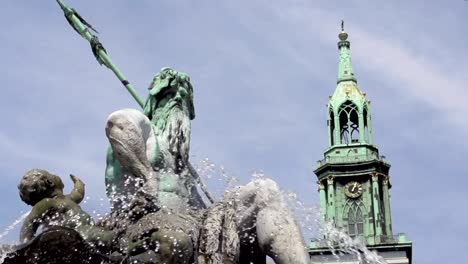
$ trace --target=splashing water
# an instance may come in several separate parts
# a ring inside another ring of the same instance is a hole
[[[0,263],[4,263],[3,262],[9,253],[13,251],[12,250],[11,248],[7,248],[2,246],[0,249]]]
[[[321,229],[321,218],[320,207],[317,205],[311,205],[306,203],[299,199],[296,193],[289,191],[282,191],[283,195],[285,198],[289,208],[293,213],[295,218],[298,223],[302,228],[304,237],[308,238],[315,237],[319,237]]]
[[[311,205],[306,203],[299,199],[296,193],[282,190],[282,193],[291,211],[294,215],[298,223],[302,228],[304,237],[308,238],[317,237],[326,237],[327,239],[322,241],[329,247],[333,255],[338,259],[345,254],[353,255],[358,259],[359,263],[368,264],[388,264],[385,260],[375,252],[368,249],[363,241],[358,238],[353,239],[345,232],[336,228],[330,224],[323,224],[323,219],[321,210],[319,204]],[[218,183],[214,188],[217,197],[222,197],[220,190],[225,190],[224,193],[228,193],[235,187],[239,185],[239,179],[227,173],[223,166],[218,166],[208,159],[203,159],[197,167],[197,171],[202,179],[210,185],[214,181]],[[262,171],[253,171],[251,175],[252,180],[270,178]],[[219,188],[219,182],[220,184],[228,188]]]
[[[30,211],[28,211],[22,215],[18,218],[0,234],[0,241],[5,237],[21,223],[22,223],[27,216],[28,216]],[[12,247],[7,245],[0,245],[0,263],[3,263],[4,260],[8,254],[12,251]]]
[[[385,260],[375,252],[370,250],[365,246],[365,242],[358,237],[354,238],[350,237],[347,233],[342,230],[336,228],[330,222],[323,226],[322,232],[326,235],[327,239],[325,241],[334,256],[338,259],[341,255],[345,254],[349,254],[354,256],[358,259],[359,263],[368,264],[388,264]]]
[[[218,166],[207,158],[205,158],[199,162],[195,167],[196,171],[200,175],[201,179],[204,183],[208,183],[208,189],[214,196],[216,200],[221,200],[222,196],[231,191],[237,186],[239,186],[239,178],[228,172],[227,172],[223,165]]]
[[[1,233],[0,234],[0,241],[12,231],[16,226],[24,221],[24,220],[28,215],[30,211],[28,211],[22,215],[17,219]]]
[[[301,201],[296,193],[282,190],[282,193],[289,208],[294,215],[298,223],[302,228],[306,241],[313,237],[327,237],[327,239],[322,241],[329,247],[333,254],[338,259],[344,254],[350,254],[355,256],[359,261],[359,263],[372,264],[388,264],[385,260],[374,252],[366,248],[365,243],[358,238],[354,239],[348,236],[344,231],[337,229],[330,224],[323,225],[322,220],[322,214],[320,210],[320,206],[316,204],[311,205]],[[208,159],[202,159],[195,167],[203,182],[208,183],[208,190],[212,191],[217,200],[221,200],[223,196],[234,190],[240,183],[239,178],[228,172],[223,166],[219,166]],[[99,222],[109,209],[109,202],[107,198],[92,198],[87,196],[82,204],[88,204],[94,208],[91,213]],[[29,211],[22,215],[17,219],[0,234],[0,241],[21,223],[22,223],[29,213]],[[269,178],[263,171],[254,171],[250,174],[252,180],[264,179]],[[2,263],[8,252],[8,248],[0,248],[0,263]],[[99,202],[93,201],[94,200],[99,200]]]

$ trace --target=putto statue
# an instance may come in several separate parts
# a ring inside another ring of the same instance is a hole
[[[214,201],[202,183],[196,171],[189,162],[191,122],[195,117],[192,83],[188,75],[165,67],[154,78],[149,87],[149,95],[144,103],[131,85],[112,62],[96,36],[91,33],[92,27],[74,10],[65,5],[61,0],[57,0],[64,11],[67,19],[74,29],[91,43],[92,50],[98,61],[112,70],[144,110],[124,109],[112,113],[107,120],[106,133],[110,143],[107,155],[107,165],[105,175],[107,190],[112,205],[110,214],[94,225],[91,217],[78,206],[84,192],[84,185],[75,177],[71,177],[75,184],[75,190],[69,196],[63,195],[63,184],[59,177],[42,170],[29,171],[20,184],[22,199],[34,207],[23,228],[21,239],[26,242],[32,239],[39,225],[43,225],[44,234],[51,225],[75,230],[88,242],[100,245],[100,263],[177,263],[222,264],[248,263],[265,264],[267,254],[278,264],[301,264],[310,263],[301,231],[290,211],[276,183],[269,179],[256,179],[244,186],[239,186],[229,192],[219,201]],[[49,214],[54,214],[60,221],[50,222]],[[208,199],[203,199],[198,190],[199,185]],[[28,245],[33,248],[39,242]]]
[[[64,185],[60,177],[52,174],[45,170],[38,169],[34,169],[27,172],[22,179],[18,186],[21,199],[27,204],[33,207],[23,224],[20,234],[20,242],[28,242],[33,239],[37,230],[41,225],[44,229],[52,225],[58,225],[75,229],[87,240],[97,245],[110,246],[113,238],[113,233],[107,230],[94,226],[93,220],[90,215],[83,211],[78,204],[83,200],[85,192],[85,187],[83,182],[75,176],[71,175],[70,176],[75,185],[73,191],[68,195],[64,195],[63,191]]]

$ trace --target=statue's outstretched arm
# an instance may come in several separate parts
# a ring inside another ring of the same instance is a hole
[[[71,174],[70,173],[70,177],[74,183],[74,187],[70,194],[66,196],[69,198],[73,201],[78,204],[84,199],[85,193],[85,184],[77,177]]]
[[[55,203],[53,199],[46,198],[37,203],[33,208],[29,214],[24,221],[20,233],[20,242],[23,243],[27,242],[33,239],[34,236],[41,223],[41,218],[50,208],[54,207]]]

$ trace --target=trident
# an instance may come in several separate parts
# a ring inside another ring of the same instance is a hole
[[[72,8],[68,7],[62,0],[56,0],[62,9],[67,20],[74,30],[78,33],[84,38],[90,42],[92,51],[96,59],[100,65],[104,65],[111,70],[112,70],[117,77],[141,107],[144,108],[144,102],[141,98],[137,93],[133,86],[125,77],[116,66],[109,57],[105,49],[102,44],[99,40],[97,36],[92,33],[91,31],[98,33],[89,23],[80,16],[78,12]]]
[[[137,93],[133,86],[125,77],[111,60],[102,44],[96,35],[94,35],[91,31],[98,33],[87,21],[82,18],[77,11],[69,7],[61,0],[56,0],[64,12],[65,17],[74,30],[84,38],[90,42],[92,51],[96,59],[100,65],[104,65],[111,70],[112,70],[117,77],[141,107],[144,108],[145,103]],[[188,166],[189,171],[194,175],[201,188],[211,203],[216,201],[207,189],[205,184],[202,182],[200,176],[189,161]]]

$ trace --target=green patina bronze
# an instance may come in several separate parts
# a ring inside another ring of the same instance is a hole
[[[84,38],[90,42],[93,53],[97,60],[101,65],[104,65],[113,71],[118,78],[126,88],[141,107],[144,107],[144,102],[135,90],[132,84],[130,84],[123,74],[120,71],[113,63],[102,44],[99,42],[98,37],[90,31],[98,32],[87,22],[73,9],[69,7],[61,0],[56,0],[64,12],[65,16],[67,20],[73,28],[76,31]]]
[[[90,42],[92,51],[98,62],[112,70],[143,110],[144,115],[148,117],[155,133],[163,131],[172,106],[167,104],[177,104],[178,102],[186,100],[188,103],[187,109],[190,120],[195,119],[195,112],[193,102],[193,89],[188,75],[169,68],[164,68],[154,78],[149,88],[149,94],[147,100],[143,101],[134,88],[112,61],[97,36],[92,33],[92,31],[97,32],[77,11],[69,7],[61,0],[57,0],[63,11],[67,20],[75,31]],[[107,154],[107,163],[105,175],[108,196],[121,193],[124,172],[111,147],[109,147]],[[169,139],[159,137],[156,145],[154,145],[153,154],[149,155],[152,167],[156,170],[161,170],[174,166],[168,163],[161,146],[169,145]],[[188,157],[184,157],[186,161],[189,172],[195,179],[211,202],[215,201],[208,192],[190,163],[188,161]],[[170,189],[174,185],[173,178],[159,175],[160,185]],[[188,138],[187,143],[191,140]],[[171,96],[175,93],[175,97]],[[187,128],[184,130],[191,130]]]
[[[383,156],[379,156],[379,149],[374,145],[371,112],[371,102],[358,86],[351,61],[350,42],[342,21],[342,29],[339,35],[338,47],[340,55],[337,84],[336,88],[328,103],[328,142],[329,146],[324,153],[324,159],[318,161],[317,168],[314,172],[318,178],[320,201],[324,221],[339,229],[345,230],[352,237],[359,237],[365,241],[368,248],[381,251],[392,250],[402,250],[411,261],[411,242],[397,238],[392,234],[392,223],[390,205],[390,191],[391,187],[389,173],[390,165]],[[312,256],[331,254],[328,246],[317,242],[312,242],[310,251]]]
[[[143,109],[143,112],[133,109],[119,109],[108,116],[106,127],[106,135],[111,145],[107,157],[106,181],[111,193],[115,190],[121,198],[117,203],[110,194],[112,205],[111,212],[102,217],[95,226],[92,218],[77,205],[84,197],[84,184],[74,176],[75,190],[69,195],[63,195],[63,184],[60,178],[43,170],[34,170],[27,173],[20,185],[21,198],[33,207],[23,226],[21,237],[25,244],[21,245],[6,258],[6,263],[130,263],[204,264],[265,263],[268,256],[279,264],[306,264],[310,262],[302,234],[278,185],[272,179],[258,178],[243,186],[238,186],[226,192],[221,201],[214,202],[201,183],[199,176],[189,162],[191,122],[195,117],[193,101],[193,88],[187,74],[165,68],[155,76],[149,88],[149,96],[144,102],[110,59],[103,46],[92,32],[97,31],[74,10],[66,6],[61,0],[57,0],[74,30],[90,42],[93,53],[99,63],[105,65],[113,71]],[[209,208],[198,192],[198,186],[202,189],[212,203]],[[43,232],[35,236],[38,226],[43,226]]]
[[[164,153],[166,147],[171,139],[164,137],[164,131],[172,132],[167,129],[167,123],[175,104],[185,101],[188,101],[188,116],[191,121],[195,118],[195,111],[193,101],[193,88],[190,82],[190,78],[187,74],[176,71],[170,68],[163,68],[154,78],[149,87],[149,94],[143,108],[143,113],[151,122],[152,129],[157,139],[151,154],[149,155],[150,159],[149,161],[154,169],[158,171],[167,170],[177,170],[171,162],[167,158],[168,154]],[[116,158],[111,147],[109,146],[107,156],[106,176],[105,174],[107,192],[109,196],[113,193],[121,193],[123,188],[121,184],[124,181],[122,168],[119,162]],[[173,179],[162,172],[159,176],[161,188],[170,189],[174,186]],[[191,174],[199,180],[198,175],[189,163],[182,166],[188,166]],[[184,127],[180,130],[186,131],[190,130],[190,123],[183,123]],[[188,153],[185,153],[184,162],[188,161]],[[189,132],[186,135],[189,143],[190,137]],[[210,200],[213,201],[212,197],[205,191]]]
[[[388,179],[388,173],[390,166],[379,154],[378,149],[373,143],[371,111],[370,110],[370,101],[358,86],[351,61],[350,44],[347,33],[343,29],[339,36],[338,48],[340,52],[339,71],[336,89],[328,104],[328,125],[329,147],[324,154],[325,158],[319,162],[316,172],[321,183],[326,186],[321,192],[327,193],[327,197],[324,209],[326,220],[334,222],[336,226],[347,229],[355,235],[362,235],[371,243],[381,240],[381,235],[391,236],[391,224],[390,213],[380,210],[388,194],[377,193],[384,179]],[[359,186],[364,190],[363,195],[354,199],[348,197],[345,192],[345,185],[351,181],[359,182]],[[356,215],[360,213],[363,220],[350,225],[348,216],[349,210],[357,210]],[[377,182],[372,180],[372,175],[379,175]],[[357,165],[350,168],[350,164]]]

